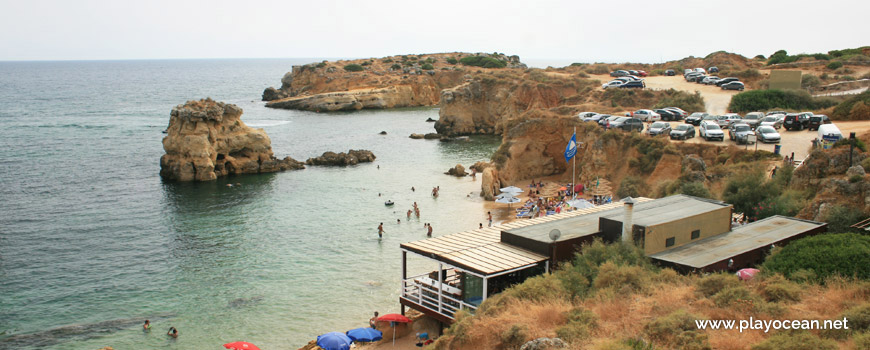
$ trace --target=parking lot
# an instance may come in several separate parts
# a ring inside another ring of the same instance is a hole
[[[816,130],[786,131],[784,127],[778,130],[783,140],[778,144],[782,145],[781,151],[783,155],[789,155],[794,151],[795,159],[800,160],[805,159],[812,144],[812,140],[819,136]],[[840,129],[844,136],[848,137],[850,132],[855,132],[859,135],[863,133],[870,132],[870,122],[864,121],[835,121],[834,124]],[[700,137],[697,132],[696,126],[696,137],[688,140],[683,141],[671,140],[671,142],[679,142],[702,143],[721,145],[733,145],[750,149],[755,149],[756,145],[738,145],[729,139],[727,129],[725,132],[725,141],[707,141]],[[757,149],[773,152],[775,144],[771,144],[757,143]],[[670,122],[672,128],[684,123],[682,120],[677,122]]]

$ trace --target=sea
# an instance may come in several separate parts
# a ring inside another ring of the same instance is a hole
[[[280,85],[280,78],[294,65],[320,61],[320,59],[239,59],[0,62],[0,349],[96,349],[106,346],[122,349],[221,349],[224,343],[246,340],[264,349],[295,349],[324,333],[367,326],[373,312],[391,313],[400,311],[401,243],[427,238],[424,224],[431,223],[435,236],[476,228],[487,220],[484,203],[479,196],[481,176],[458,178],[443,174],[451,167],[489,159],[501,141],[497,136],[473,136],[467,141],[410,140],[409,134],[435,132],[429,118],[438,119],[437,107],[329,113],[268,109],[260,99],[263,88]],[[267,131],[276,156],[304,160],[327,151],[372,150],[377,161],[348,167],[310,167],[300,171],[232,176],[202,183],[166,182],[159,177],[159,159],[171,109],[185,101],[209,97],[240,106],[245,124]],[[438,269],[433,262],[409,254],[409,273],[422,273]],[[415,201],[419,205],[421,217],[405,217]],[[178,339],[165,336],[170,326],[178,328]],[[141,329],[146,318],[154,325],[148,333]],[[377,227],[382,222],[387,233],[379,240]],[[438,198],[431,197],[432,187],[441,187]],[[510,214],[507,209],[498,211],[500,219]]]

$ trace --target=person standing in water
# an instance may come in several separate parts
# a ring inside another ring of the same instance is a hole
[[[151,330],[151,326],[150,321],[146,319],[144,322],[143,329],[143,331],[148,332]]]
[[[382,221],[378,227],[378,232],[379,238],[382,238],[383,233],[385,233],[384,229],[383,228],[383,224]]]
[[[491,212],[488,212],[488,227],[492,227],[493,219]]]
[[[369,323],[371,328],[376,328],[377,319],[379,314],[376,310],[374,313],[374,315],[371,319],[370,317]]]
[[[178,332],[176,328],[171,326],[167,334],[168,335],[173,338],[177,338],[178,336]]]
[[[427,237],[432,237],[433,229],[431,224],[429,224],[427,225],[428,229]]]
[[[409,219],[411,218],[412,210],[409,209],[407,212],[407,218]]]

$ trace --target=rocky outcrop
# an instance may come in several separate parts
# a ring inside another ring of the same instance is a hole
[[[463,177],[469,174],[465,171],[465,168],[460,164],[458,164],[454,167],[449,169],[445,174],[454,176],[459,177]]]
[[[424,135],[423,134],[413,133],[409,136],[409,138],[414,139],[423,139],[424,137]]]
[[[180,181],[209,181],[225,175],[281,171],[291,169],[303,169],[303,164],[291,158],[276,159],[273,154],[269,137],[263,129],[250,128],[241,121],[242,109],[234,105],[205,99],[197,101],[189,101],[185,104],[177,106],[172,110],[167,134],[163,140],[163,147],[166,153],[160,159],[161,170],[160,174],[163,178]]]
[[[520,350],[547,350],[568,349],[568,344],[559,338],[539,338],[527,342],[521,346]]]
[[[483,169],[482,173],[481,192],[481,196],[486,200],[494,200],[494,196],[500,192],[500,188],[502,188],[501,183],[497,169],[491,166]]]
[[[344,111],[350,111],[364,109],[381,109],[430,105],[431,99],[421,98],[421,95],[436,96],[435,86],[419,86],[416,92],[413,86],[405,85],[398,85],[385,88],[352,90],[352,91],[326,93],[304,96],[291,97],[268,102],[265,106],[275,108],[303,110],[321,112]]]
[[[310,165],[341,166],[355,165],[360,163],[373,162],[376,157],[371,151],[365,150],[350,150],[346,153],[325,152],[320,156],[306,160],[305,164]]]
[[[424,135],[424,138],[428,140],[431,139],[439,139],[443,136],[436,133],[428,133]]]

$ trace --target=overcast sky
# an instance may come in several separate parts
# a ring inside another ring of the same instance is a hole
[[[379,57],[396,54],[446,52],[500,52],[519,55],[524,60],[551,60],[555,62],[657,62],[707,54],[721,49],[751,57],[784,48],[791,53],[812,53],[870,44],[870,23],[866,20],[870,1],[767,1],[763,0],[619,1],[478,1],[474,0],[402,1],[376,0],[336,1],[271,1],[253,2],[212,0],[62,1],[38,0],[0,1],[0,60],[66,60],[207,58]]]

